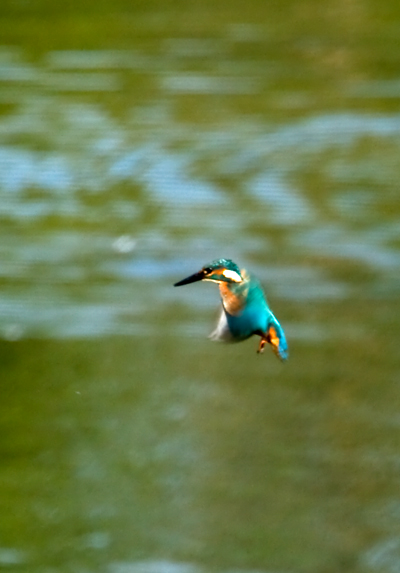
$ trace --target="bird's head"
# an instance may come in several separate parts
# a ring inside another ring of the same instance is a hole
[[[209,281],[219,283],[239,283],[243,280],[240,269],[232,260],[226,259],[218,259],[206,265],[198,272],[174,284],[174,286],[181,286],[199,281]]]

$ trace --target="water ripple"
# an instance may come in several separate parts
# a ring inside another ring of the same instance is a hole
[[[13,104],[0,118],[0,214],[3,238],[1,275],[6,284],[2,305],[6,312],[7,324],[54,329],[57,318],[63,322],[65,315],[75,316],[77,332],[94,332],[82,325],[90,319],[99,331],[126,329],[118,308],[112,312],[109,295],[115,291],[128,304],[132,282],[140,289],[142,275],[168,283],[186,267],[197,267],[222,254],[249,262],[274,296],[293,301],[346,299],[354,296],[353,285],[320,272],[309,273],[310,260],[353,261],[380,274],[381,280],[362,287],[371,295],[396,292],[400,262],[395,183],[399,179],[400,113],[319,113],[272,126],[247,114],[226,121],[192,124],[178,119],[176,97],[230,93],[259,93],[261,89],[255,68],[239,79],[228,55],[221,63],[225,76],[210,70],[183,73],[182,65],[200,56],[212,59],[215,53],[229,54],[232,41],[245,42],[250,28],[237,28],[233,40],[209,41],[182,38],[165,42],[165,54],[148,56],[136,51],[53,51],[36,64],[25,61],[21,50],[0,49],[0,77]],[[128,107],[120,117],[89,97],[92,92],[120,90],[122,75],[139,69],[156,74],[157,96],[141,106]],[[97,290],[98,298],[93,305],[62,298],[66,289],[79,285],[85,298],[93,295],[92,282],[111,281],[107,288]],[[52,286],[53,305],[33,307],[37,285],[45,278]],[[8,289],[23,280],[22,298],[8,299]],[[170,302],[170,292],[162,288],[157,295],[160,305]],[[285,265],[286,274],[266,260]],[[254,259],[265,261],[258,270]],[[73,321],[63,331],[74,330]],[[89,93],[83,101],[79,90]],[[319,182],[314,186],[309,171]],[[292,259],[304,261],[296,267]],[[168,59],[168,71],[162,68]]]

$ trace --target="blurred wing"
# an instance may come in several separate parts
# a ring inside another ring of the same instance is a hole
[[[229,342],[233,341],[233,337],[230,331],[224,309],[223,308],[218,321],[215,329],[209,336],[210,339],[214,341],[222,341]]]

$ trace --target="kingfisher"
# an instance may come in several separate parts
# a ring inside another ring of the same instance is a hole
[[[240,342],[254,335],[261,336],[257,352],[262,354],[266,342],[270,344],[277,357],[284,361],[288,358],[288,347],[282,327],[270,309],[261,285],[258,279],[248,273],[245,269],[240,269],[231,259],[217,259],[206,265],[198,272],[174,284],[174,286],[181,286],[200,281],[207,281],[218,283],[222,302],[222,311],[215,330],[210,334],[209,338],[215,341]]]

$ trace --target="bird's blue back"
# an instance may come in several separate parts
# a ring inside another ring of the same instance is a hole
[[[288,350],[285,336],[282,328],[274,315],[269,308],[267,301],[262,288],[258,280],[248,274],[246,280],[241,283],[229,285],[228,289],[233,296],[236,297],[238,310],[235,312],[229,312],[229,307],[224,300],[224,296],[222,292],[223,305],[228,327],[233,340],[239,341],[244,340],[255,334],[264,335],[272,327],[279,341],[277,352],[282,359],[286,359]]]

